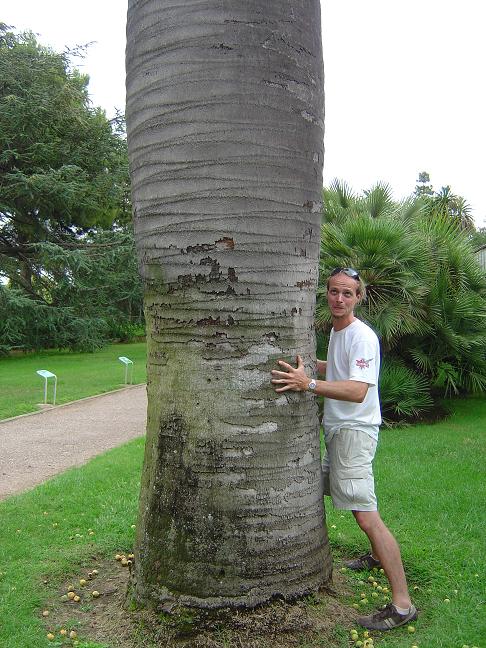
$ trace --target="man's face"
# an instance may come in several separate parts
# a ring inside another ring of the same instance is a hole
[[[327,300],[334,321],[346,325],[354,320],[354,308],[360,302],[361,296],[357,292],[359,285],[357,281],[343,273],[331,276],[328,283]]]

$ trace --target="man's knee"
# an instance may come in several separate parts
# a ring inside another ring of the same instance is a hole
[[[353,514],[358,524],[363,531],[367,534],[377,528],[384,525],[378,512],[379,511],[353,511]]]

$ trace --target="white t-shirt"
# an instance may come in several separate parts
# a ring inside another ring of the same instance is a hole
[[[378,338],[372,329],[360,320],[356,319],[350,325],[339,331],[332,329],[329,343],[326,370],[326,381],[354,380],[367,383],[369,387],[363,403],[357,403],[333,399],[325,398],[323,421],[326,439],[330,439],[339,428],[359,429],[377,440],[381,419],[381,415],[378,390],[378,384],[380,365],[380,350]]]

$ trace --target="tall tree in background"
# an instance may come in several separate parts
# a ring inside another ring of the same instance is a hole
[[[442,187],[440,191],[435,192],[430,181],[430,175],[426,172],[420,172],[415,191],[415,195],[422,198],[427,212],[432,219],[439,219],[449,218],[456,222],[462,230],[467,230],[471,235],[475,230],[474,221],[471,207],[463,197],[453,193],[449,185]]]
[[[208,0],[189,7],[164,0],[129,0],[127,34],[127,124],[136,238],[145,288],[145,306],[148,334],[148,421],[133,583],[135,598],[146,603],[161,604],[172,601],[204,607],[257,604],[277,595],[292,597],[313,590],[329,578],[331,565],[323,515],[317,406],[309,394],[275,395],[268,376],[278,357],[293,360],[301,352],[309,369],[315,362],[314,306],[318,274],[323,151],[323,82],[319,1],[291,0]]]
[[[32,349],[51,347],[93,350],[110,339],[122,337],[142,323],[140,282],[133,261],[133,240],[129,226],[128,162],[123,117],[108,120],[103,110],[91,106],[87,88],[89,79],[71,66],[71,59],[82,52],[57,53],[39,44],[31,32],[17,33],[0,23],[0,354],[13,348]]]
[[[39,243],[48,242],[69,248],[79,244],[79,235],[95,227],[111,227],[115,220],[122,220],[128,204],[126,143],[119,130],[124,126],[121,119],[110,121],[101,109],[91,107],[87,90],[88,78],[71,67],[72,53],[57,53],[39,44],[31,32],[17,34],[4,24],[0,24],[0,273],[9,280],[11,286],[21,289],[25,294],[39,301],[49,303],[49,297],[43,289],[43,270],[39,262]]]

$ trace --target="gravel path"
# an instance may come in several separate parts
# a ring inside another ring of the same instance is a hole
[[[81,465],[98,454],[145,434],[147,400],[145,385],[136,385],[105,394],[84,399],[31,414],[20,416],[0,422],[0,500],[26,490],[71,467]]]

